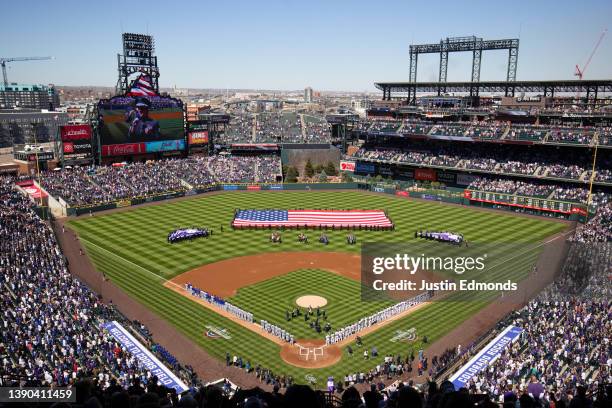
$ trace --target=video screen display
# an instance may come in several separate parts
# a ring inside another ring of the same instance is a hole
[[[119,96],[100,101],[98,106],[100,141],[101,145],[122,145],[112,149],[103,149],[103,152],[133,152],[139,152],[144,153],[168,150],[181,150],[185,148],[185,140],[183,106],[182,101],[173,98],[156,96]]]

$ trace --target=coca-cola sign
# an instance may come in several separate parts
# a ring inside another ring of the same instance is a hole
[[[128,144],[102,145],[102,156],[117,156],[137,154],[145,153],[145,143],[132,143]]]
[[[65,125],[60,127],[60,134],[62,142],[69,142],[79,140],[91,140],[92,136],[92,131],[91,126],[87,125]]]

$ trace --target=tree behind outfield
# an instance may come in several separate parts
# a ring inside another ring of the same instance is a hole
[[[323,169],[319,175],[319,182],[327,182],[328,180],[328,178],[326,173]]]
[[[333,176],[337,176],[338,174],[338,172],[332,161],[328,161],[325,167],[325,171],[327,175]]]
[[[296,183],[297,181],[297,177],[299,176],[299,172],[297,170],[294,166],[288,166],[286,172],[286,174],[285,181],[289,183]]]
[[[304,175],[309,178],[313,177],[313,176],[315,173],[314,168],[312,162],[308,159],[304,168]]]

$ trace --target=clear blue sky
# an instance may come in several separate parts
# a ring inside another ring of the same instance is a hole
[[[155,37],[163,87],[301,89],[309,85],[317,90],[374,90],[373,81],[408,80],[409,43],[436,42],[447,36],[477,35],[486,38],[521,38],[517,79],[571,79],[576,63],[584,64],[601,31],[612,23],[612,0],[503,1],[348,1],[343,0],[309,1],[280,0],[268,1],[210,1],[204,0],[174,1],[42,1],[21,0],[3,2],[0,29],[0,56],[55,56],[53,61],[12,63],[8,81],[31,83],[114,86],[117,78],[116,55],[121,49],[121,32],[150,33]],[[612,78],[612,32],[605,38],[585,76],[592,79]],[[481,78],[485,80],[505,79],[507,52],[484,53]],[[448,80],[469,80],[472,55],[452,54],[449,60]],[[437,80],[438,55],[420,57],[418,81]]]

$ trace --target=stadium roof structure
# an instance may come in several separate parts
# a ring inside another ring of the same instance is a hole
[[[537,92],[545,96],[554,97],[555,93],[570,92],[575,93],[579,92],[585,93],[588,101],[594,104],[606,93],[612,93],[612,79],[605,80],[580,80],[514,81],[452,82],[379,82],[375,83],[376,88],[383,91],[383,100],[400,99],[406,99],[417,92],[436,92],[439,96],[449,92],[463,92],[468,93],[472,96],[476,96],[483,92],[502,93],[506,96],[514,96],[516,92],[532,93]],[[409,96],[393,96],[393,93],[401,93]]]

